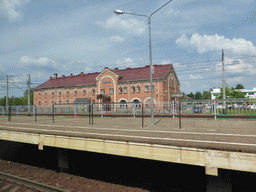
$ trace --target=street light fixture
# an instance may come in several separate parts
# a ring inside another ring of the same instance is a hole
[[[154,109],[153,92],[153,83],[152,74],[153,70],[152,63],[152,58],[151,41],[151,29],[150,25],[151,21],[151,16],[154,15],[154,14],[165,6],[173,0],[170,0],[151,14],[150,15],[150,16],[134,13],[126,12],[124,12],[120,10],[115,10],[114,13],[118,15],[123,14],[127,14],[141,16],[146,17],[148,18],[149,30],[149,48],[150,64],[150,81],[151,97],[151,125],[154,125]]]
[[[117,15],[123,14],[124,13],[120,10],[117,10],[113,12]]]

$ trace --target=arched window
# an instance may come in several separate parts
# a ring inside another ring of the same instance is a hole
[[[127,108],[127,104],[125,103],[128,103],[124,100],[121,100],[120,103],[120,108]]]
[[[135,106],[135,108],[140,108],[141,106],[140,102],[141,103],[138,99],[134,99],[136,100],[133,100],[133,102]]]
[[[67,91],[66,94],[67,97],[69,97],[69,91]]]

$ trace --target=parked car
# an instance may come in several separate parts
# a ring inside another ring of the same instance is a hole
[[[194,107],[194,113],[202,113],[202,109],[198,107]]]

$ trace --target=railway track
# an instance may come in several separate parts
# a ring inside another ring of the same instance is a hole
[[[62,189],[35,181],[34,181],[24,178],[12,175],[6,173],[0,172],[0,191],[3,192],[71,192],[70,190],[66,190]]]

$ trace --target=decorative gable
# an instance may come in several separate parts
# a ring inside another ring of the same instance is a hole
[[[112,71],[110,70],[106,67],[96,78],[97,81],[102,77],[106,75],[116,76],[114,77],[118,78],[118,75]]]

